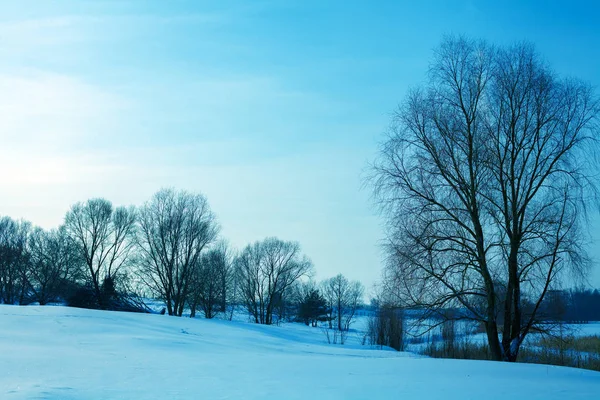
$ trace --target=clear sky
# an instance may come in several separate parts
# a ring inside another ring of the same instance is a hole
[[[318,280],[341,272],[370,286],[380,275],[381,257],[378,244],[384,232],[370,202],[368,190],[361,189],[361,175],[374,155],[393,111],[409,87],[422,82],[432,51],[445,33],[465,34],[505,45],[520,40],[531,40],[560,74],[577,76],[600,86],[600,2],[556,1],[147,1],[4,1],[0,7],[0,214],[25,218],[44,227],[58,226],[71,203],[100,195],[118,204],[141,204],[161,187],[170,186],[205,193],[221,224],[223,234],[236,248],[269,235],[299,241],[316,266]],[[600,273],[594,273],[591,283],[600,287]],[[599,218],[592,229],[600,241]],[[591,252],[600,258],[596,243]]]

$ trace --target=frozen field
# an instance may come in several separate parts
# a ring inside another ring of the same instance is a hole
[[[490,399],[596,399],[600,391],[600,373],[582,370],[548,366],[434,359],[361,346],[355,341],[345,346],[325,344],[321,330],[297,324],[267,327],[240,322],[214,321],[153,315],[106,312],[60,307],[34,307],[0,306],[0,399],[328,399]]]

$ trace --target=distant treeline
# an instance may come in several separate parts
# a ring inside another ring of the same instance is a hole
[[[544,302],[543,313],[550,319],[567,322],[579,322],[600,321],[600,290],[596,289],[574,289],[570,290],[554,291],[548,293],[547,297]]]
[[[363,295],[363,287],[358,281],[350,281],[340,274],[318,284],[308,279],[313,274],[313,263],[301,250],[299,243],[271,237],[249,244],[239,251],[232,249],[220,234],[220,226],[204,195],[164,188],[139,207],[115,207],[107,199],[97,198],[74,204],[65,215],[64,222],[58,228],[49,230],[36,227],[27,221],[0,216],[0,303],[25,305],[58,302],[72,306],[110,310],[148,312],[144,298],[162,299],[165,306],[162,312],[181,317],[185,312],[193,318],[198,310],[207,319],[219,315],[231,318],[236,305],[242,305],[255,323],[272,324],[284,319],[296,319],[315,326],[317,321],[328,321],[331,328],[347,331]]]

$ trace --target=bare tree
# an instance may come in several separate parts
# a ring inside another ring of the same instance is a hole
[[[64,286],[69,282],[75,280],[82,271],[83,260],[75,242],[68,235],[64,226],[57,229],[46,231],[38,227],[29,234],[28,249],[30,257],[29,267],[27,275],[27,281],[35,300],[44,305],[51,301],[57,300],[63,293]]]
[[[190,305],[191,313],[191,317],[195,316],[196,309],[199,308],[203,311],[205,317],[209,319],[213,318],[218,312],[226,312],[229,300],[232,296],[233,270],[231,252],[225,242],[220,242],[219,244],[201,256],[200,261],[196,266],[192,279],[191,300]]]
[[[120,269],[129,261],[135,243],[136,213],[134,208],[119,207],[114,210],[111,202],[105,199],[98,198],[89,200],[83,203],[77,203],[70,209],[65,218],[65,226],[71,238],[76,242],[87,267],[87,278],[94,293],[99,307],[103,309],[107,307],[102,290],[103,283],[108,282],[112,284]]]
[[[550,287],[567,271],[582,271],[586,257],[581,245],[581,226],[586,223],[585,204],[594,188],[587,150],[593,147],[597,130],[598,102],[589,85],[576,80],[559,78],[539,59],[531,45],[523,44],[501,49],[463,38],[447,38],[436,52],[425,87],[412,91],[397,113],[389,135],[374,166],[373,182],[376,197],[389,222],[388,263],[385,274],[388,291],[396,294],[405,305],[426,308],[430,315],[442,316],[444,308],[460,308],[453,318],[470,319],[483,322],[492,356],[498,360],[516,361],[522,341],[536,325],[536,313]],[[524,311],[525,299],[535,305]],[[502,336],[500,341],[498,329],[500,324]]]
[[[171,189],[163,189],[158,192],[140,209],[140,233],[139,238],[141,277],[152,290],[166,302],[168,314],[181,316],[190,297],[194,273],[198,267],[203,250],[216,239],[218,232],[218,225],[205,197],[200,194],[194,194],[183,191],[177,192]]]
[[[8,217],[4,217],[0,219],[0,301],[6,304],[14,304],[18,302],[22,304],[25,296],[27,287],[26,280],[26,274],[28,267],[29,259],[27,251],[27,239],[30,228],[30,223],[23,221],[16,221]]]
[[[321,283],[322,291],[323,295],[327,302],[332,314],[331,317],[336,324],[335,328],[339,331],[348,331],[353,320],[356,312],[362,301],[364,289],[361,283],[357,281],[350,281],[340,273],[334,277],[326,280]]]
[[[235,263],[241,295],[248,311],[253,317],[256,323],[267,324],[273,324],[273,313],[291,286],[299,279],[310,274],[313,268],[312,263],[306,256],[302,256],[298,242],[288,242],[275,238],[268,238],[262,241],[247,246],[236,259]]]

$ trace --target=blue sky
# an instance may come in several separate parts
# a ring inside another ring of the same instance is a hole
[[[600,86],[600,6],[595,2],[511,1],[372,1],[116,1],[25,1],[0,3],[0,194],[0,214],[23,217],[45,227],[58,226],[71,203],[96,196],[107,197],[116,204],[141,204],[163,185],[203,192],[221,221],[223,235],[236,247],[272,235],[288,240],[298,240],[315,264],[319,280],[341,272],[370,286],[379,277],[381,260],[378,242],[384,236],[366,190],[361,189],[361,174],[373,158],[394,109],[409,88],[423,81],[432,50],[446,33],[465,34],[505,45],[520,40],[531,40],[560,74],[577,76]],[[596,272],[591,281],[600,287],[600,273]]]

